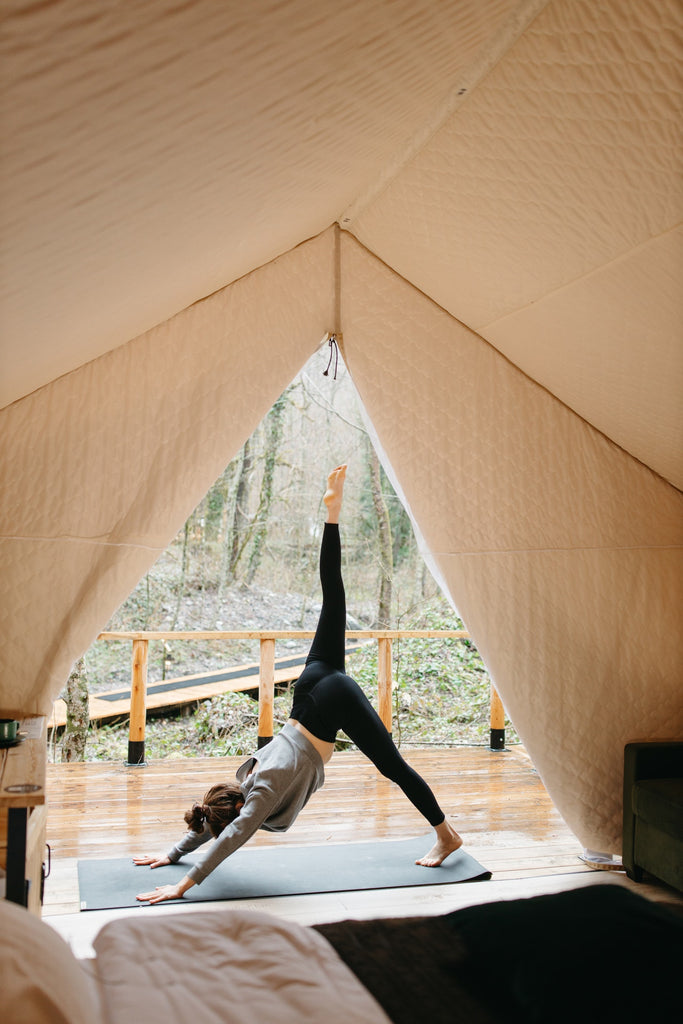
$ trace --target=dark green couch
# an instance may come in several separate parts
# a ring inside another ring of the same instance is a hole
[[[625,746],[624,764],[623,831],[622,861],[628,877],[641,882],[644,871],[683,892],[683,741],[631,742]]]

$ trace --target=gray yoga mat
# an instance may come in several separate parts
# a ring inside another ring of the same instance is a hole
[[[298,847],[245,847],[235,852],[198,886],[194,886],[183,898],[182,902],[197,902],[441,884],[490,879],[492,874],[461,848],[436,869],[414,865],[414,860],[427,852],[434,837],[430,835],[405,840]],[[135,866],[129,858],[78,861],[78,870],[81,911],[145,906],[136,900],[136,895],[164,884],[173,884],[182,878],[198,855],[194,854],[179,863],[155,869]]]

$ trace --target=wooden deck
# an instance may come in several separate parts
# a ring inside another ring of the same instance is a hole
[[[445,912],[464,905],[607,882],[633,885],[622,872],[593,871],[580,859],[581,847],[558,813],[522,747],[493,752],[484,747],[461,747],[453,749],[403,750],[404,755],[431,784],[443,808],[465,839],[466,849],[493,873],[493,881],[406,889],[250,900],[247,906],[310,923],[354,917],[389,916]],[[43,916],[67,938],[79,955],[87,955],[90,939],[107,919],[140,910],[79,913],[76,864],[78,858],[104,858],[166,852],[184,830],[183,813],[215,781],[232,778],[242,758],[187,759],[155,762],[144,768],[126,768],[122,763],[83,763],[48,765],[48,840],[52,853],[52,872],[46,883]],[[405,838],[430,831],[397,787],[380,776],[361,754],[337,752],[326,769],[326,786],[316,794],[288,833],[277,835],[260,832],[251,841],[253,845],[351,843],[376,839]],[[636,889],[656,899],[678,899],[669,888],[642,884]],[[192,912],[193,907],[146,907],[145,912]],[[201,904],[202,910],[224,908],[223,904]]]

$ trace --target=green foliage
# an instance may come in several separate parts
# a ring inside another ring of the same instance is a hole
[[[383,468],[380,467],[380,478],[382,492],[389,516],[392,538],[394,567],[398,566],[414,548],[415,544],[412,524],[408,515],[393,488]],[[365,466],[360,497],[358,529],[366,544],[373,544],[377,529],[377,517],[373,502],[369,468]]]
[[[436,639],[404,639],[393,642],[392,667],[394,686],[393,737],[398,744],[422,745],[485,744],[489,739],[490,679],[473,641],[466,639],[440,638]],[[410,621],[402,623],[402,629],[461,630],[464,624],[442,599],[438,599]],[[348,670],[360,684],[372,702],[376,702],[378,645],[372,644],[349,660]],[[506,743],[519,742],[513,728],[507,725]]]
[[[409,517],[402,504],[392,491],[387,497],[387,505],[389,512],[391,524],[393,551],[393,561],[395,567],[401,564],[411,553],[415,546],[413,528]]]
[[[219,754],[223,756],[234,756],[249,755],[256,749],[258,730],[258,704],[245,693],[227,693],[201,703],[193,719],[195,733],[194,737],[195,745],[203,750],[206,755]]]
[[[219,535],[224,509],[228,500],[228,473],[224,472],[214,484],[206,495],[203,505],[205,510],[205,527],[207,539],[214,542]]]

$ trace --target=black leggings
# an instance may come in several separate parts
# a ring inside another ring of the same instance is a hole
[[[340,729],[373,762],[381,774],[398,784],[408,798],[433,827],[446,820],[429,786],[405,761],[394,744],[391,736],[358,684],[345,673],[345,644],[346,612],[345,595],[341,569],[341,546],[338,525],[325,523],[320,558],[320,574],[322,586],[323,602],[316,633],[303,671],[295,686],[291,716],[319,739],[333,743]]]

